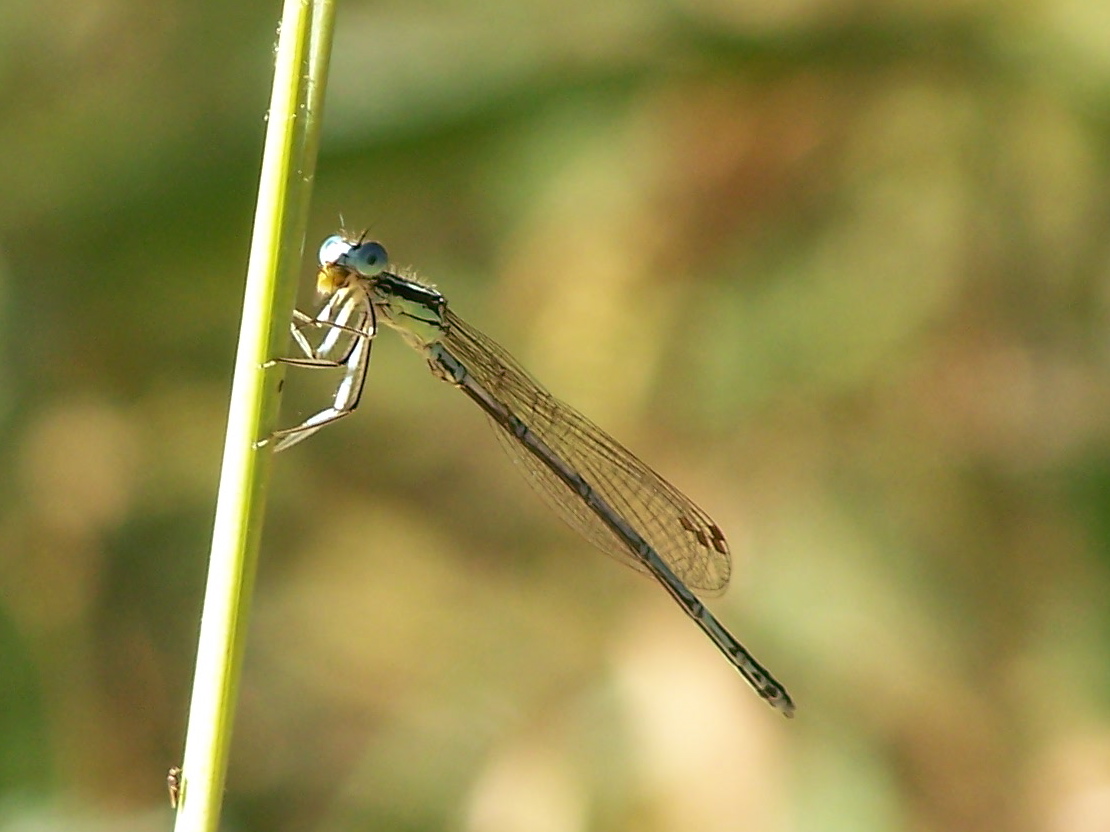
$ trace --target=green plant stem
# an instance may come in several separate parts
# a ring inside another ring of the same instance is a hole
[[[271,432],[278,407],[280,367],[263,369],[265,362],[288,348],[288,323],[294,299],[315,163],[334,16],[334,0],[286,0],[282,16],[238,345],[183,762],[182,784],[175,832],[215,832],[218,826],[230,748],[230,740],[261,526],[271,450],[255,448],[255,442]]]

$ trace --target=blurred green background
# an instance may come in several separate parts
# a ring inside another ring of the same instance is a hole
[[[223,829],[509,832],[787,830],[1110,830],[1110,180],[1110,7],[1098,0],[1027,3],[806,0],[512,0],[413,2],[342,2],[305,265],[301,306],[309,306],[316,245],[340,226],[364,228],[446,294],[457,312],[501,342],[554,391],[600,423],[706,508],[731,537],[735,561],[732,591],[710,606],[789,688],[800,709],[792,723],[766,708],[657,586],[593,551],[531,494],[472,403],[442,383],[389,331],[379,339],[361,412],[276,459],[227,789]],[[164,773],[180,756],[280,4],[14,0],[0,11],[0,831],[170,829]],[[282,423],[297,422],[326,402],[337,380],[289,373]]]

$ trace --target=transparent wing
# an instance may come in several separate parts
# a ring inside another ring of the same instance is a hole
[[[631,524],[685,584],[706,594],[720,593],[727,585],[732,567],[727,540],[712,519],[678,490],[591,421],[546,391],[499,345],[447,310],[443,342],[477,380],[585,480],[596,492]],[[581,498],[495,421],[496,433],[503,446],[528,475],[529,480],[565,522],[606,553],[640,571],[645,571],[619,538],[583,502]]]

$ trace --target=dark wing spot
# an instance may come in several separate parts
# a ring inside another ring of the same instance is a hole
[[[718,526],[711,524],[709,527],[714,549],[721,554],[727,554],[727,544],[723,533]]]
[[[709,544],[709,539],[703,530],[696,525],[687,517],[684,515],[679,518],[680,524],[684,530],[692,534],[700,546],[708,548]],[[719,551],[723,551],[715,539],[712,546]],[[718,535],[721,533],[716,527],[710,527],[711,531]]]

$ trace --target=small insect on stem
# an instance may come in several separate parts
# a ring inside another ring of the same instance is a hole
[[[171,808],[177,809],[181,802],[183,787],[182,768],[175,766],[169,769],[166,780]]]

